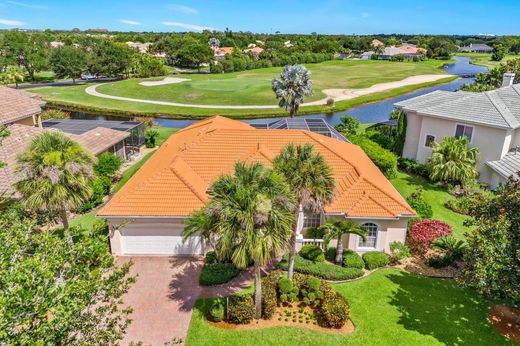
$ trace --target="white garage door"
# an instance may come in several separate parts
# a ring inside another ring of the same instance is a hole
[[[182,234],[183,225],[178,225],[171,223],[143,223],[137,222],[129,224],[122,232],[121,237],[121,249],[123,255],[200,255],[202,251],[201,237],[197,236],[191,237],[183,243]]]

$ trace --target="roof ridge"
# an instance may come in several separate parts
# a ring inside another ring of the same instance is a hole
[[[320,138],[317,138],[317,136],[322,136],[326,138],[326,140],[332,139],[333,140],[337,140],[333,138],[314,133],[314,132],[306,130],[298,130],[296,131],[301,131],[316,142],[324,147],[330,152],[348,164],[355,170],[359,177],[361,174],[356,166],[343,156],[341,155],[336,151],[332,149],[329,145],[324,142],[326,141]],[[352,145],[354,145],[355,144],[343,142],[338,140],[340,142]]]
[[[201,191],[201,189],[198,189],[197,186],[203,186],[207,185],[205,181],[185,162],[180,156],[176,156],[169,167],[172,172],[193,192],[200,201],[204,203],[207,199],[206,191]],[[197,180],[197,184],[194,184],[190,178],[191,177],[186,177],[186,173],[187,173]],[[189,172],[185,172],[186,169]]]
[[[350,212],[356,207],[363,201],[367,198],[369,198],[369,197],[366,191],[363,191],[363,193],[362,197],[357,200],[349,209],[344,212],[344,214],[348,217]]]
[[[500,97],[498,93],[499,88],[498,90],[494,90],[484,93],[502,117],[507,124],[508,124],[510,128],[517,128],[520,124],[518,121],[503,102]]]

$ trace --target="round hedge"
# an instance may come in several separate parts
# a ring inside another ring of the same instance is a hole
[[[316,262],[324,262],[325,260],[325,256],[323,252],[319,246],[312,244],[308,244],[303,246],[299,253],[301,257]]]
[[[364,260],[366,268],[370,270],[385,266],[389,263],[389,256],[383,252],[375,251],[371,252],[368,252],[363,254],[362,259]]]
[[[365,263],[361,256],[353,251],[350,251],[343,254],[343,266],[349,268],[355,268],[362,269],[365,267]]]

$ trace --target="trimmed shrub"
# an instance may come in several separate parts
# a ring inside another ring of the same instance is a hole
[[[199,283],[204,286],[209,286],[222,284],[228,282],[237,276],[241,272],[234,264],[230,263],[213,263],[211,264],[205,264],[202,268],[199,278]]]
[[[328,261],[334,263],[335,263],[335,260],[337,251],[335,247],[329,247],[325,252],[325,256],[327,260]]]
[[[96,165],[94,165],[94,170],[97,175],[111,178],[114,177],[120,168],[122,163],[121,159],[117,156],[108,152],[106,152],[98,156],[98,159]]]
[[[378,131],[372,130],[368,131],[366,131],[365,134],[369,139],[378,144],[383,148],[388,150],[392,150],[394,146],[394,144],[393,139]]]
[[[371,270],[388,265],[389,261],[389,259],[388,255],[383,252],[375,251],[371,252],[364,253],[362,257],[365,263],[366,268],[370,270]]]
[[[80,207],[76,209],[76,212],[83,213],[92,209],[99,205],[103,200],[103,199],[109,192],[112,185],[112,181],[110,178],[103,176],[98,176],[88,183],[91,187],[93,192],[89,200],[83,203]]]
[[[215,300],[217,301],[214,301],[209,311],[209,319],[215,322],[219,322],[223,320],[224,318],[224,314],[225,310],[224,305],[220,300]]]
[[[262,280],[262,317],[266,319],[270,319],[274,316],[277,305],[277,289],[278,281],[282,274],[282,272],[278,271],[273,271]]]
[[[306,231],[306,237],[312,239],[323,239],[325,232],[324,230],[318,227],[309,227]]]
[[[326,262],[315,262],[305,259],[300,256],[296,256],[294,270],[301,273],[311,275],[328,280],[347,280],[359,277],[363,275],[363,270],[355,268],[345,268]],[[284,270],[288,270],[288,257],[287,255],[278,263],[278,268]]]
[[[245,324],[250,323],[253,319],[255,315],[255,309],[254,302],[252,296],[248,295],[234,295],[229,298],[229,304],[227,314],[228,321],[231,323],[240,324]]]
[[[347,321],[349,317],[349,308],[347,300],[341,295],[337,293],[333,292],[333,294],[326,294],[322,302],[317,310],[317,320],[319,325],[326,328],[336,328],[338,329],[344,326]]]
[[[431,249],[433,241],[438,238],[445,237],[452,234],[452,230],[450,226],[444,222],[437,220],[420,220],[415,222],[411,225],[409,234],[407,238],[407,244],[413,254],[424,255],[427,251]]]
[[[406,198],[409,204],[418,214],[419,218],[424,219],[430,219],[433,215],[433,210],[431,206],[424,200],[424,190],[422,186],[417,186],[416,190]]]
[[[425,178],[429,180],[429,174],[427,169],[425,165],[418,163],[415,161],[401,157],[399,157],[398,160],[398,168],[403,171],[407,173]]]
[[[398,262],[405,258],[409,257],[411,256],[410,249],[404,244],[400,242],[396,241],[395,241],[390,244],[391,258],[392,262]]]
[[[321,262],[325,261],[325,256],[323,252],[320,248],[319,246],[312,244],[308,244],[303,246],[299,253],[301,257],[316,262]]]
[[[344,267],[353,268],[363,269],[365,266],[365,264],[361,256],[355,252],[351,250],[346,250],[343,255],[343,265]]]
[[[391,178],[395,177],[397,173],[397,156],[388,150],[385,149],[378,144],[366,137],[361,135],[356,135],[354,136],[350,136],[349,139],[352,143],[358,145],[374,163],[383,173],[386,177]]]
[[[293,284],[291,280],[290,280],[286,277],[281,277],[278,282],[278,288],[280,291],[280,293],[289,293],[291,292],[293,288]]]
[[[210,251],[206,253],[205,260],[205,264],[214,264],[219,263],[219,261],[215,252],[214,251]]]

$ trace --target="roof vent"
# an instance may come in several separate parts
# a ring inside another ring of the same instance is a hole
[[[503,78],[502,87],[505,87],[510,86],[514,84],[515,76],[516,76],[515,73],[506,72],[505,74],[504,72]]]

